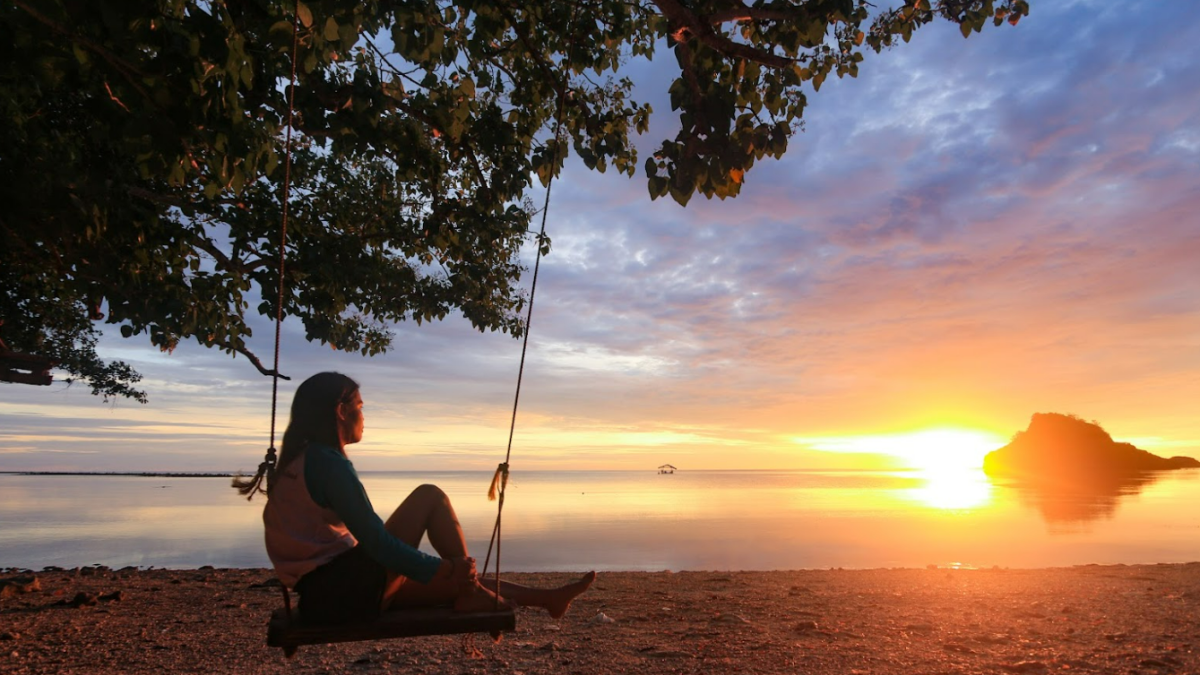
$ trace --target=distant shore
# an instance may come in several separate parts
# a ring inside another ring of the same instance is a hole
[[[117,476],[150,477],[195,478],[232,477],[238,474],[226,472],[129,472],[107,471],[103,472],[87,471],[0,471],[0,475],[43,476]]]
[[[959,570],[940,569],[814,570],[763,572],[602,572],[590,591],[576,601],[567,616],[557,621],[538,611],[520,609],[517,628],[496,645],[486,637],[446,636],[304,647],[290,660],[265,645],[266,621],[283,603],[272,573],[266,569],[115,570],[99,567],[0,575],[0,673],[11,674],[73,673],[146,675],[167,672],[311,675],[357,675],[386,672],[471,675],[574,675],[711,673],[845,675],[1106,673],[1111,674],[1184,675],[1200,673],[1200,563],[1151,565],[1088,565],[1068,568]],[[505,578],[535,586],[555,585],[574,578],[572,573],[505,574]]]

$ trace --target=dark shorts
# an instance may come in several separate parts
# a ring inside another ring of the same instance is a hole
[[[370,557],[361,546],[356,546],[303,576],[295,587],[300,596],[298,609],[301,620],[306,623],[321,624],[339,624],[370,621],[378,618],[387,579],[387,571],[385,567]]]

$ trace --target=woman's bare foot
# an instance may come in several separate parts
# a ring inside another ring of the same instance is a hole
[[[498,609],[513,609],[513,604],[480,585],[476,582],[470,586],[466,586],[459,594],[454,603],[453,607],[455,611],[464,613],[494,611]]]
[[[550,597],[544,606],[552,618],[557,619],[565,615],[572,601],[578,596],[587,590],[596,578],[596,573],[593,571],[586,574],[577,581],[549,591]]]

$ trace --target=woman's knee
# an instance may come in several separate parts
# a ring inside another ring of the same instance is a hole
[[[414,539],[418,542],[433,518],[438,514],[448,511],[453,512],[448,496],[437,486],[430,484],[424,484],[413,490],[395,510],[385,524],[388,531],[412,544]]]
[[[449,498],[442,489],[435,485],[431,484],[422,484],[413,490],[409,498],[425,503],[431,503],[435,504],[440,503],[449,504]]]

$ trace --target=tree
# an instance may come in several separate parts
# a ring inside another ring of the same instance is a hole
[[[519,249],[529,237],[533,180],[546,184],[573,152],[588,168],[636,174],[640,165],[630,138],[647,130],[650,108],[631,99],[633,83],[620,75],[626,64],[669,48],[680,69],[669,91],[682,128],[641,165],[652,199],[668,195],[683,206],[694,195],[734,197],[757,159],[782,156],[804,113],[806,82],[816,91],[830,74],[855,76],[866,50],[881,51],[936,19],[958,23],[965,34],[1028,14],[1025,0],[917,0],[893,10],[873,12],[865,0],[779,0],[748,5],[732,0],[578,0],[571,2],[252,0],[5,0],[0,12],[0,194],[3,198],[0,308],[5,338],[14,350],[52,350],[65,370],[107,396],[137,396],[133,370],[95,358],[93,321],[113,324],[126,337],[148,334],[151,344],[168,351],[185,338],[248,357],[263,373],[269,371],[247,347],[249,311],[274,316],[280,303],[274,291],[283,268],[282,312],[303,321],[308,339],[372,355],[390,346],[392,322],[434,320],[459,310],[479,329],[522,333]],[[288,228],[281,266],[282,187],[289,180]],[[289,110],[294,110],[291,166],[284,163]]]

